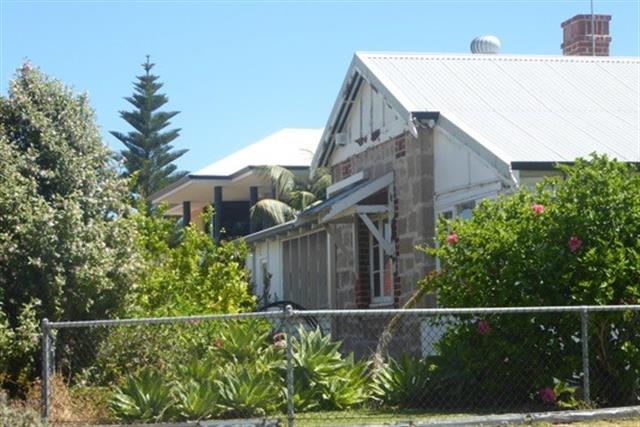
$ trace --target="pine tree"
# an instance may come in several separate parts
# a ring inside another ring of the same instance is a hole
[[[169,120],[178,114],[178,111],[157,111],[169,101],[167,95],[156,93],[164,85],[158,82],[159,77],[150,73],[155,64],[150,63],[148,54],[146,62],[142,64],[145,74],[137,77],[138,81],[134,85],[134,96],[124,98],[136,109],[132,111],[120,111],[120,117],[135,129],[125,134],[111,130],[111,134],[124,144],[127,149],[120,151],[124,158],[125,176],[135,176],[133,191],[139,197],[145,199],[158,190],[183,177],[188,172],[178,171],[173,162],[189,150],[176,150],[169,144],[179,136],[180,128],[162,132],[170,124]]]

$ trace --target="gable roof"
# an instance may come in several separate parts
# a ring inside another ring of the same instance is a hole
[[[442,122],[451,124],[474,140],[508,166],[516,162],[569,162],[594,152],[604,153],[623,161],[640,162],[640,117],[639,112],[640,60],[636,58],[555,56],[463,55],[387,53],[356,53],[352,62],[314,158],[312,168],[325,165],[333,148],[333,135],[340,131],[348,105],[363,80],[368,82],[381,92],[385,99],[410,125],[419,113],[438,113]]]
[[[223,158],[191,174],[192,177],[227,177],[250,166],[267,165],[276,165],[294,167],[306,167],[310,165],[313,154],[322,134],[323,129],[303,129],[285,128],[274,133]]]

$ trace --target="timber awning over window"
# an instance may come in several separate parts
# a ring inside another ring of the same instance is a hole
[[[315,219],[321,224],[325,224],[337,221],[348,216],[364,214],[385,213],[389,210],[387,203],[375,204],[365,204],[359,205],[359,203],[382,191],[387,189],[393,182],[393,174],[390,173],[373,180],[362,182],[331,197],[321,203],[310,208],[302,212],[299,216],[299,221],[306,222]]]

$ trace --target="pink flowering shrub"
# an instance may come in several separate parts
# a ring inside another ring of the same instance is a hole
[[[541,204],[536,203],[532,205],[532,209],[536,215],[541,215],[544,211],[544,206]]]
[[[539,396],[542,401],[543,402],[552,404],[556,402],[556,396],[553,389],[548,387],[544,388],[539,391]]]
[[[572,253],[578,251],[582,245],[582,240],[577,236],[571,236],[568,241],[568,244],[569,248]]]
[[[632,304],[640,299],[640,175],[635,167],[595,155],[589,160],[578,159],[573,166],[558,166],[560,173],[538,184],[535,193],[524,187],[513,194],[482,202],[474,210],[470,219],[441,220],[437,226],[437,244],[423,250],[440,261],[441,271],[433,280],[427,280],[428,291],[438,294],[438,304],[444,307],[480,307]],[[542,399],[549,403],[551,394],[538,395],[556,378],[573,381],[582,373],[579,357],[581,342],[571,338],[581,331],[576,315],[561,314],[517,315],[488,315],[479,322],[471,318],[464,319],[449,329],[439,348],[450,360],[460,359],[458,366],[470,367],[464,390],[475,389],[479,400],[501,399],[506,393],[514,399]],[[591,374],[592,396],[608,404],[627,404],[637,398],[637,386],[640,382],[640,315],[629,313],[592,313],[589,325],[592,368]],[[455,241],[465,245],[453,244],[451,230],[455,230]]]
[[[491,330],[491,328],[489,324],[486,320],[482,320],[478,322],[478,325],[477,329],[479,334],[482,335],[488,335]]]

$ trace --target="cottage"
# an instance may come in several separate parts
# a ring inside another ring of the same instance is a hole
[[[331,168],[333,181],[325,201],[302,212],[296,220],[246,237],[253,250],[248,262],[260,295],[266,283],[273,298],[291,300],[308,308],[362,308],[399,307],[415,291],[416,282],[437,266],[414,247],[433,242],[436,218],[467,217],[478,201],[534,184],[555,170],[553,165],[597,152],[628,162],[640,162],[639,59],[586,56],[520,56],[485,54],[358,53],[354,55],[316,150],[311,167],[311,174],[320,167]],[[433,296],[423,303],[432,307],[436,302]]]

